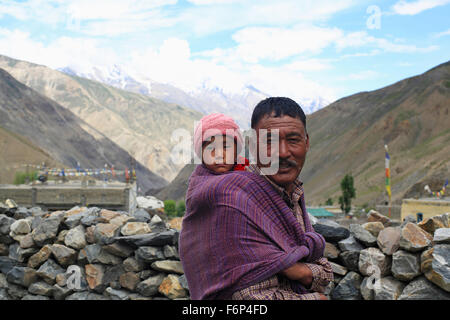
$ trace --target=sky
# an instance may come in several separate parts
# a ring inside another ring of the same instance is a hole
[[[216,86],[231,92],[237,92],[249,84],[271,96],[288,96],[294,99],[320,97],[330,102],[358,92],[375,90],[405,78],[420,74],[450,59],[450,0],[396,0],[392,1],[338,0],[97,0],[24,0],[18,1],[0,0],[0,54],[56,68],[70,66],[82,71],[93,67],[106,68],[118,65],[134,75],[144,76],[155,81],[172,84],[188,91],[204,86]]]

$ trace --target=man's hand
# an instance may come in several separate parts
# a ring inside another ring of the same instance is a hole
[[[327,296],[323,295],[325,294],[319,293],[318,292],[320,299],[321,300],[328,300]]]
[[[306,266],[305,264],[301,263],[296,263],[290,267],[287,268],[280,272],[283,274],[283,275],[292,280],[296,280],[298,281],[307,288],[311,286],[313,279],[313,275],[311,269]]]

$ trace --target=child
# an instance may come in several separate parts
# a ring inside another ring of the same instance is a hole
[[[224,173],[230,171],[243,171],[248,164],[248,160],[242,157],[239,158],[239,164],[237,155],[239,154],[242,148],[242,137],[238,126],[232,118],[222,114],[215,113],[203,117],[200,121],[194,132],[194,146],[197,156],[202,159],[202,164],[208,169],[216,173]]]

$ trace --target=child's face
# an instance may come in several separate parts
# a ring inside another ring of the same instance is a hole
[[[205,141],[202,147],[203,159],[204,165],[209,169],[215,172],[220,173],[227,172],[233,170],[237,154],[236,149],[236,144],[233,138],[225,135],[223,136],[217,136],[211,137],[211,141]]]

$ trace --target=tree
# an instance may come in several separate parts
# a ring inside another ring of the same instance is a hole
[[[184,200],[180,200],[177,205],[176,209],[176,213],[177,217],[182,217],[184,214],[186,210],[185,200],[184,202]]]
[[[164,210],[167,215],[171,217],[176,216],[176,202],[173,200],[169,199],[164,201]]]
[[[342,196],[339,197],[339,203],[342,211],[346,213],[350,212],[351,208],[351,199],[355,198],[356,194],[356,191],[354,187],[353,179],[352,175],[347,174],[343,179],[341,183]]]
[[[333,204],[333,200],[330,198],[329,197],[325,203],[327,206],[332,206]]]

